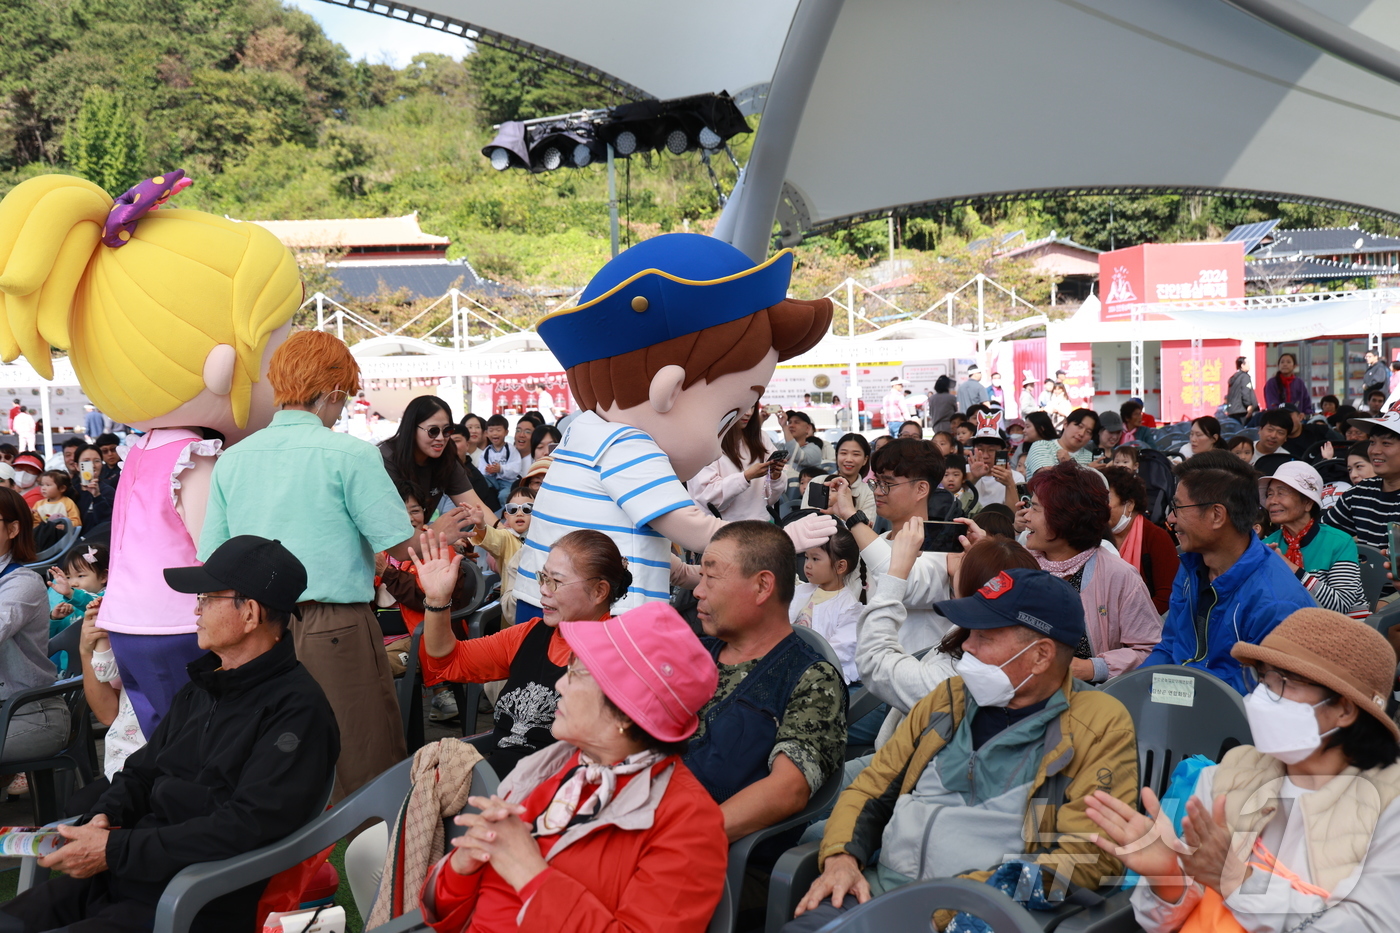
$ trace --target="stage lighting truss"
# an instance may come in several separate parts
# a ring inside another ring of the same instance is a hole
[[[522,168],[536,174],[568,167],[581,168],[604,159],[610,144],[616,157],[627,158],[636,154],[664,150],[678,156],[697,149],[708,166],[708,155],[725,148],[731,137],[750,132],[747,122],[728,93],[696,95],[667,101],[649,100],[626,104],[606,110],[584,111],[498,125],[496,137],[482,151],[494,169]]]

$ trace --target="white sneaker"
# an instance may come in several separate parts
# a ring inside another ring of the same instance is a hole
[[[430,720],[436,722],[450,720],[458,717],[459,712],[455,697],[450,690],[445,690],[434,695],[431,702],[431,709],[429,715]]]

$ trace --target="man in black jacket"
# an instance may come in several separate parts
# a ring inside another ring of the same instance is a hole
[[[0,933],[74,929],[89,933],[123,933],[151,930],[157,903],[168,882],[186,866],[242,854],[278,840],[316,816],[326,804],[340,745],[335,718],[319,686],[297,659],[286,627],[307,582],[303,564],[277,541],[239,535],[219,546],[204,566],[166,569],[166,580],[175,591],[198,593],[198,644],[210,652],[188,665],[191,682],[181,689],[148,744],[131,755],[108,789],[78,825],[59,827],[67,842],[39,864],[65,873],[0,906]],[[247,933],[253,929],[257,904],[266,882],[259,882],[214,900],[195,919],[193,928],[204,933]]]

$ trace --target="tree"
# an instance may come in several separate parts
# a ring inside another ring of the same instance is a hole
[[[141,180],[145,172],[145,145],[140,129],[118,97],[104,88],[92,86],[84,94],[82,105],[76,118],[70,125],[65,140],[66,158],[73,171],[95,183],[114,196],[120,194]]]
[[[513,53],[478,44],[475,52],[464,60],[476,90],[479,118],[487,125],[580,110],[605,108],[624,102],[619,96],[604,88],[550,65]]]

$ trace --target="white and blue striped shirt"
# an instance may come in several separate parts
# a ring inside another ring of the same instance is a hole
[[[610,536],[627,562],[634,581],[626,596],[612,607],[613,614],[670,596],[670,542],[648,524],[658,517],[695,504],[675,474],[667,456],[644,431],[631,426],[606,422],[594,412],[583,412],[569,424],[534,503],[534,510],[514,586],[517,600],[539,605],[538,575],[553,543],[573,530],[592,529]]]

